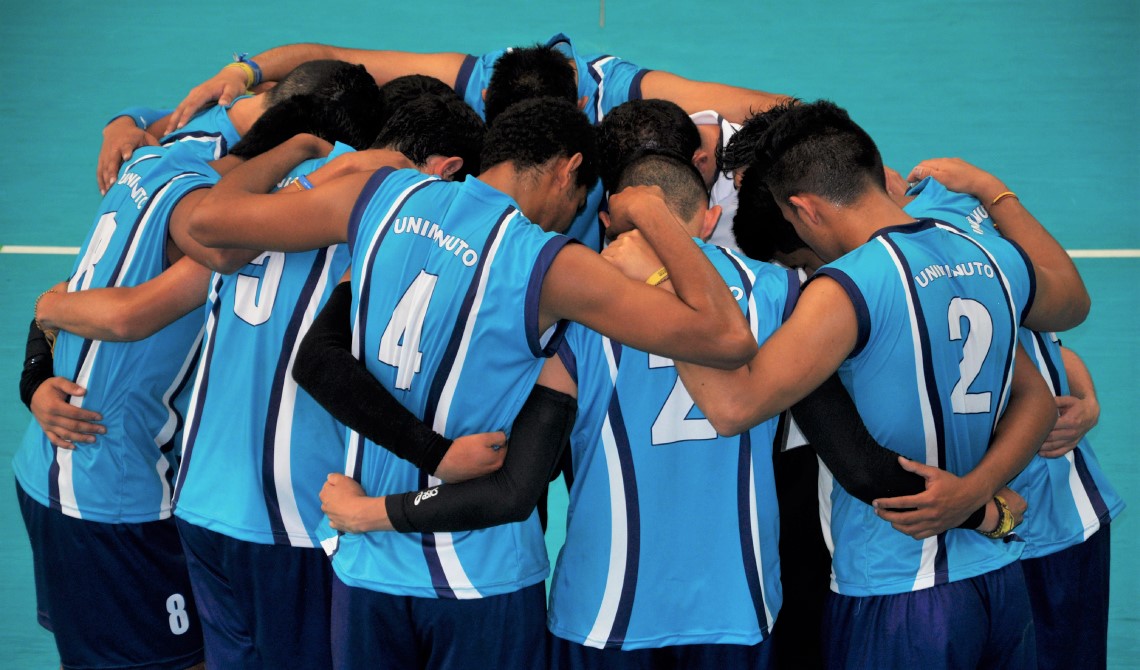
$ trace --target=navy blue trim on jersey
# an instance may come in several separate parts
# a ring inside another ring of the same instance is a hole
[[[741,282],[744,293],[744,297],[746,300],[751,297],[753,290],[753,284],[741,263],[729,251],[722,247],[716,248],[725,256],[736,271]],[[745,312],[747,317],[747,308]]]
[[[935,227],[935,222],[933,219],[926,218],[919,219],[912,223],[897,224],[879,229],[872,234],[868,241],[893,233],[912,234],[924,231]]]
[[[849,297],[855,312],[857,320],[857,339],[852,350],[848,355],[848,359],[858,356],[869,342],[871,327],[871,321],[868,307],[865,299],[858,287],[848,274],[836,268],[823,266],[805,282],[805,286],[820,276],[826,276],[837,282]]]
[[[487,261],[491,247],[495,244],[501,230],[509,218],[519,210],[508,204],[488,235],[480,252],[479,259],[474,271],[474,276],[469,284],[446,347],[432,381],[424,411],[423,422],[430,426],[434,423],[440,397],[455,364],[466,323],[471,317],[471,313],[483,274],[489,271]],[[442,598],[457,599],[456,595],[448,584],[436,547],[435,535],[431,533],[423,533],[421,537],[421,544],[437,596]],[[427,486],[426,474],[421,472],[421,489]]]
[[[204,406],[209,383],[211,363],[215,345],[215,338],[222,301],[218,299],[211,308],[207,323],[212,316],[215,330],[213,333],[207,332],[207,338],[202,357],[198,388],[197,401],[194,407],[194,421],[189,425],[184,441],[184,448],[181,465],[178,472],[177,483],[172,496],[172,508],[176,508],[179,495],[190,465],[192,454],[201,420],[202,412]],[[216,279],[213,292],[216,296],[221,290],[223,276],[216,275]]]
[[[454,87],[457,93],[462,97],[465,93],[470,81],[474,66],[479,61],[478,57],[469,54],[464,57],[464,59],[458,72]]]
[[[1072,450],[1074,457],[1074,463],[1078,475],[1093,508],[1101,524],[1108,524],[1111,520],[1110,511],[1103,498],[1088,467],[1080,448]]]
[[[289,378],[289,367],[303,321],[314,293],[324,273],[328,247],[318,250],[283,336],[271,389],[264,429],[262,461],[262,490],[268,518],[275,544],[290,546],[291,542],[281,514],[276,485],[275,452],[277,440],[277,424],[281,409],[281,400],[284,387]]]
[[[557,350],[557,355],[575,384],[578,384],[578,372],[576,362],[576,357],[568,342],[564,339],[562,339]]]
[[[935,431],[937,463],[928,464],[943,470],[946,466],[946,444],[944,420],[937,382],[932,364],[933,357],[929,331],[916,286],[913,282],[904,282],[904,288],[909,294],[919,340],[921,355],[921,364],[928,405]],[[939,533],[936,538],[937,549],[934,559],[935,570],[934,579],[935,585],[949,583],[949,572],[945,533]],[[883,234],[881,240],[889,246],[897,260],[902,266],[903,276],[910,277],[914,275],[908,261],[897,244],[889,235]],[[923,220],[917,227],[905,226],[904,234],[934,227],[933,221]]]
[[[361,219],[375,192],[388,175],[396,170],[391,167],[383,167],[376,171],[367,181],[355,203],[351,213],[347,231],[347,241],[350,254],[354,253],[355,243]]]
[[[1055,396],[1059,396],[1063,394],[1062,378],[1057,366],[1057,363],[1049,353],[1047,338],[1045,334],[1037,331],[1030,331],[1047,369],[1049,380]]]
[[[229,149],[228,142],[222,133],[197,130],[197,131],[174,133],[167,135],[162,138],[161,146],[165,147],[169,147],[178,142],[185,140],[202,138],[207,139],[216,140],[219,150],[215,155],[222,156],[227,156]]]
[[[787,269],[786,274],[788,288],[783,311],[781,318],[781,322],[786,322],[790,317],[797,303],[802,290],[798,274],[794,269]]]
[[[541,291],[546,274],[556,256],[571,239],[564,236],[557,236],[548,240],[538,254],[528,282],[525,300],[525,329],[528,345],[533,355],[537,357],[548,357],[556,351],[558,342],[553,339],[544,347],[541,342],[541,333],[539,329],[539,308]],[[555,331],[555,335],[559,340],[565,329],[562,322],[558,323],[559,329]]]
[[[1035,268],[1032,261],[1024,250],[1016,242],[1011,239],[1003,237],[1020,255],[1026,266],[1029,282],[1029,288],[1028,297],[1024,308],[1022,312],[1019,316],[1019,324],[1024,322],[1028,315],[1034,303],[1036,295],[1036,279]]]
[[[612,628],[605,645],[605,649],[621,649],[627,633],[636,593],[640,558],[640,514],[636,475],[629,437],[617,393],[612,393],[610,400],[608,414],[618,456],[626,507],[626,561],[621,591]],[[620,367],[622,345],[607,339],[615,360]]]
[[[759,559],[753,542],[752,533],[751,504],[754,499],[751,492],[752,466],[751,432],[746,431],[739,436],[737,484],[737,503],[739,535],[744,572],[759,626],[763,637],[767,638],[769,634],[769,624],[765,611],[762,581],[757,566]]]
[[[648,69],[640,69],[634,76],[631,82],[628,93],[628,100],[639,100],[643,98],[642,83],[643,77],[654,70]]]

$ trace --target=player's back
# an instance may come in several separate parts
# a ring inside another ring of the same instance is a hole
[[[1082,438],[1074,450],[1060,458],[1035,457],[1010,486],[1025,498],[1030,509],[1016,533],[1026,543],[1022,558],[1034,558],[1052,553],[1081,542],[1089,537],[1123,509],[1124,504],[1104,473],[1087,438]],[[907,191],[914,198],[904,209],[913,216],[938,218],[962,230],[987,247],[1006,243],[983,204],[972,196],[951,191],[932,178],[926,178]],[[1067,375],[1061,355],[1059,338],[1053,333],[1040,333],[1020,327],[1018,338],[1055,396],[1069,394]]]
[[[566,542],[559,558],[552,587],[549,626],[553,634],[587,646],[635,649],[688,644],[757,644],[768,635],[781,603],[777,546],[778,527],[771,452],[777,421],[772,418],[737,437],[720,437],[697,408],[677,375],[672,360],[628,348],[578,324],[571,324],[559,353],[578,386],[579,412],[571,438],[574,470]],[[780,325],[793,306],[800,282],[785,270],[747,259],[709,244],[701,245],[736,297],[761,343]]]
[[[860,247],[819,271],[839,282],[851,299],[860,326],[856,347],[838,371],[873,436],[885,446],[912,459],[962,475],[972,469],[986,452],[995,423],[1007,403],[1012,374],[1018,324],[1032,299],[1032,269],[1012,244],[992,252],[952,226],[925,219],[917,224],[885,228]],[[824,478],[822,485],[831,505],[824,505],[825,530],[833,540],[833,590],[855,596],[905,592],[990,572],[1016,559],[1021,545],[997,543],[974,533],[948,533],[916,543],[876,517],[873,510]]]
[[[105,522],[140,522],[164,518],[170,515],[170,491],[176,461],[173,438],[182,421],[171,400],[187,384],[202,328],[202,314],[194,310],[146,339],[133,342],[102,342],[60,332],[54,351],[55,373],[88,389],[85,396],[72,398],[73,404],[101,412],[107,431],[93,443],[81,445],[75,450],[55,449],[33,420],[14,466],[22,485],[33,498],[70,516]],[[69,292],[108,287],[131,287],[152,279],[167,268],[167,225],[173,208],[188,192],[214,184],[219,176],[189,149],[151,147],[136,152],[120,171],[119,178],[103,198],[93,227],[84,243],[69,281]]]
[[[292,370],[297,348],[350,261],[346,244],[297,253],[264,252],[231,275],[214,274],[211,278],[201,369],[193,389],[187,419],[186,444],[175,496],[176,515],[196,525],[245,541],[306,547],[317,547],[315,530],[322,517],[318,495],[326,476],[343,465],[344,428],[293,381]],[[338,155],[353,151],[339,142],[329,156],[300,164],[282,183],[283,188]]]
[[[543,358],[552,352],[549,333],[539,333],[538,300],[545,271],[568,238],[545,232],[524,218],[510,198],[473,177],[461,183],[449,183],[411,171],[382,170],[371,179],[354,211],[348,239],[353,251],[353,351],[396,398],[438,431],[449,436],[508,429],[538,376]],[[382,533],[342,537],[333,564],[346,583],[400,595],[470,597],[510,592],[542,580],[548,568],[541,533],[533,514],[528,521],[470,533],[429,535]],[[358,478],[370,496],[404,492],[435,483],[413,466],[352,434],[348,446],[348,472]]]

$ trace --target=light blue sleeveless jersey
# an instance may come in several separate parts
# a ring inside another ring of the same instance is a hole
[[[566,540],[554,573],[548,622],[552,634],[589,647],[635,649],[694,644],[757,644],[768,636],[782,602],[778,550],[778,513],[771,456],[777,420],[773,418],[734,438],[719,437],[694,404],[669,359],[628,348],[578,324],[571,324],[559,355],[577,382],[579,412],[571,438],[575,477],[570,495]],[[800,281],[786,271],[703,242],[702,248],[736,296],[759,342],[767,339],[792,310]]]
[[[603,54],[583,56],[576,51],[568,37],[560,33],[550,38],[545,44],[554,48],[573,61],[578,74],[578,99],[587,98],[584,112],[593,124],[600,123],[606,114],[619,105],[630,100],[641,99],[641,81],[649,71],[620,58]],[[454,88],[481,117],[485,116],[483,93],[490,81],[496,60],[508,50],[502,49],[478,56],[468,55],[460,69]],[[589,191],[586,207],[575,218],[566,234],[596,250],[602,249],[603,231],[597,213],[604,193],[599,181]]]
[[[87,388],[87,395],[70,399],[72,404],[101,412],[107,432],[91,444],[79,444],[74,451],[54,448],[33,419],[12,465],[20,484],[33,499],[68,516],[107,523],[139,523],[170,517],[173,475],[178,465],[174,437],[183,420],[173,401],[192,375],[202,329],[202,313],[196,310],[144,340],[121,343],[85,339],[60,331],[54,351],[54,373]],[[135,286],[155,277],[168,267],[166,252],[168,219],[180,199],[195,189],[212,186],[220,178],[191,148],[178,146],[173,148],[149,147],[138,150],[120,170],[119,177],[102,200],[93,228],[82,246],[69,283],[69,292],[98,288]]]
[[[1086,437],[1080,441],[1076,449],[1063,457],[1054,459],[1037,456],[1009,486],[1026,499],[1028,506],[1023,522],[1015,532],[1027,543],[1022,558],[1039,558],[1082,542],[1115,517],[1124,507],[1124,503],[1106,477]],[[907,192],[916,198],[904,208],[913,216],[939,218],[973,235],[984,244],[1000,236],[983,205],[971,196],[950,191],[932,178],[926,178]],[[1055,395],[1068,395],[1069,389],[1057,336],[1052,333],[1040,333],[1021,327],[1019,334],[1020,341]]]
[[[183,144],[193,147],[204,160],[211,161],[227,155],[231,147],[240,140],[240,136],[227,115],[232,103],[226,106],[216,105],[198,113],[182,128],[161,138],[160,143],[164,146],[169,146],[175,143]],[[239,96],[235,101],[250,96]]]
[[[863,245],[818,271],[838,282],[850,297],[858,320],[857,344],[838,372],[872,435],[883,445],[907,457],[961,475],[971,470],[985,453],[995,424],[1007,404],[1012,376],[1018,326],[1033,298],[1033,272],[1020,250],[1010,243],[984,246],[953,226],[927,219],[916,224],[884,228]],[[823,467],[820,480],[824,535],[833,553],[832,589],[840,594],[858,596],[902,593],[984,574],[1018,559],[1023,543],[991,540],[977,533],[949,532],[919,542],[897,531],[875,515],[873,509],[837,486]]]
[[[190,399],[182,466],[175,494],[175,515],[191,523],[243,541],[304,547],[317,547],[316,529],[323,516],[318,495],[329,473],[342,470],[344,459],[344,428],[292,379],[293,363],[301,340],[350,263],[346,244],[300,253],[265,252],[232,275],[212,275],[201,368]],[[328,157],[300,164],[282,183],[283,187],[351,148],[339,143]]]
[[[545,356],[552,354],[560,333],[539,333],[538,309],[541,284],[554,257],[569,240],[563,236],[545,232],[522,216],[512,199],[471,176],[462,183],[447,183],[414,171],[378,171],[365,188],[353,212],[348,241],[352,249],[354,353],[396,398],[436,430],[450,437],[485,431],[508,430],[537,378]],[[535,513],[527,521],[464,533],[406,534],[386,532],[339,536],[323,541],[339,577],[347,584],[396,595],[466,599],[508,593],[544,580],[548,570],[547,552]],[[359,480],[370,497],[412,491],[439,482],[387,451],[350,432],[346,473]]]

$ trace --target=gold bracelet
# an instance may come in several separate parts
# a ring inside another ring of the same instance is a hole
[[[646,283],[651,286],[656,286],[669,279],[669,273],[665,267],[661,267],[646,280]]]
[[[47,333],[48,329],[44,328],[40,321],[38,310],[40,302],[44,296],[50,293],[54,293],[54,286],[41,293],[36,299],[34,303],[34,309],[33,307],[35,325],[43,332]]]
[[[992,539],[998,539],[1003,538],[1010,534],[1016,525],[1016,521],[1005,500],[999,494],[993,497],[994,502],[997,507],[999,515],[998,526],[992,531],[978,531],[983,535]]]
[[[1011,197],[1019,200],[1019,198],[1014,192],[1010,191],[1005,191],[996,196],[991,202],[990,207],[994,206],[1003,200],[1003,199]]]

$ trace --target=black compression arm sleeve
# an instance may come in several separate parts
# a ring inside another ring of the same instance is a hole
[[[42,383],[54,375],[52,350],[43,332],[33,319],[30,326],[26,347],[25,359],[20,381],[19,389],[21,401],[30,408],[31,398]]]
[[[335,418],[367,438],[427,472],[435,472],[452,441],[435,432],[395,399],[351,352],[351,286],[346,281],[335,288],[325,306],[317,316],[299,348],[293,371],[294,380]]]
[[[570,396],[541,386],[536,386],[514,422],[505,461],[501,469],[489,475],[461,483],[440,485],[424,491],[387,496],[385,503],[391,525],[399,532],[447,532],[478,529],[526,519],[535,508],[552,475],[558,467],[576,417],[576,400]]]
[[[866,504],[870,504],[874,499],[917,494],[925,491],[925,481],[921,476],[904,470],[898,462],[898,454],[882,446],[871,436],[859,415],[853,401],[837,376],[833,374],[827,381],[792,408],[792,415],[815,451],[845,490]],[[959,527],[974,529],[984,520],[984,507],[971,514]]]

